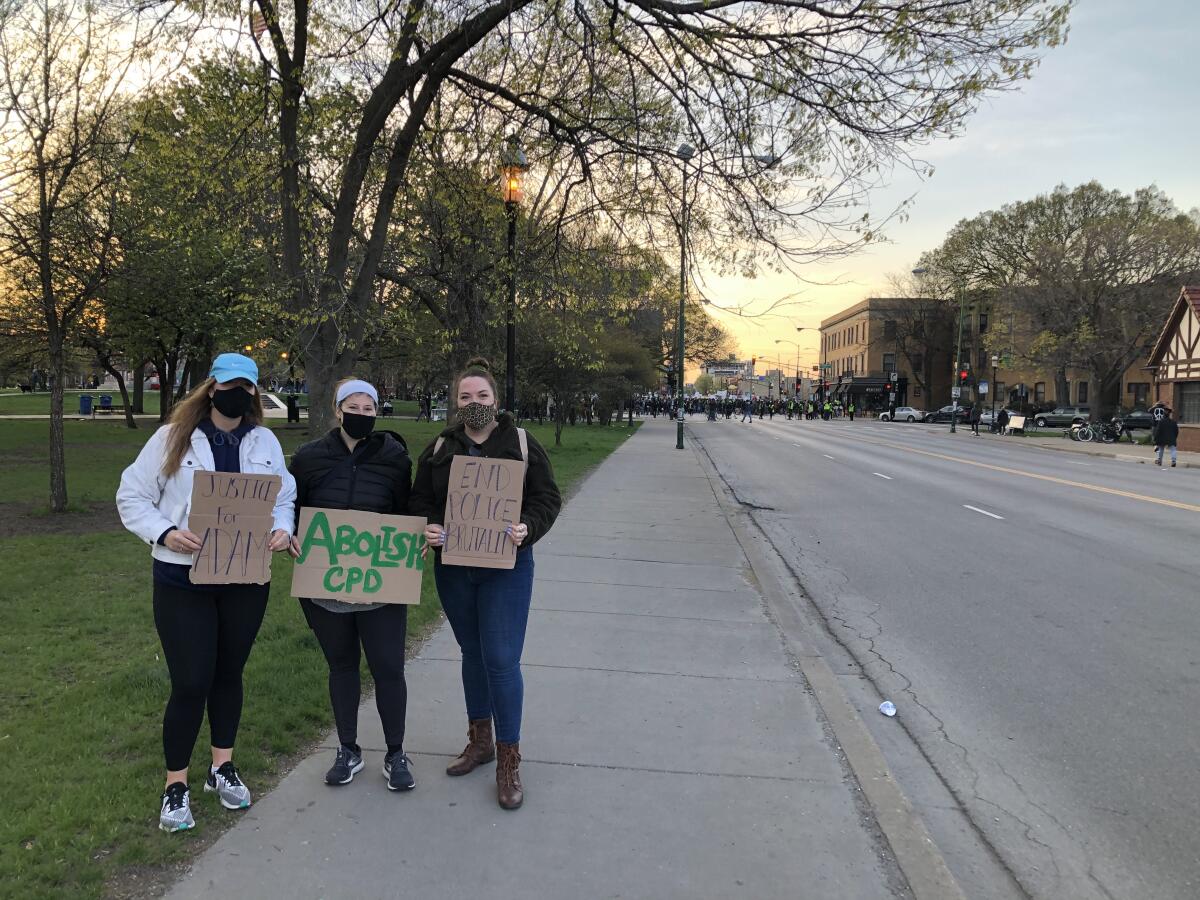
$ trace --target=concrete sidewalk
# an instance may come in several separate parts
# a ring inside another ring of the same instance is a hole
[[[418,786],[411,794],[389,794],[381,773],[383,740],[372,700],[363,705],[360,730],[367,766],[351,785],[332,789],[321,782],[336,743],[331,737],[199,859],[169,897],[348,898],[532,897],[537,898],[878,898],[911,895],[799,669],[792,662],[748,572],[747,560],[694,450],[674,451],[674,425],[664,418],[648,422],[592,474],[565,508],[551,535],[536,546],[536,589],[525,654],[526,712],[523,733],[525,807],[508,813],[496,806],[493,765],[456,780],[442,770],[466,741],[458,649],[444,625],[409,665],[408,748]],[[315,653],[296,664],[324,668]]]
[[[1020,441],[1022,446],[1035,446],[1050,450],[1068,452],[1097,457],[1117,459],[1130,462],[1152,465],[1155,460],[1155,448],[1151,445],[1134,444],[1124,441],[1109,444],[1075,441],[1061,435],[1053,437],[1030,436],[1022,438],[1011,438],[1011,440]],[[1200,452],[1190,451],[1178,451],[1178,466],[1185,468],[1200,468]],[[1169,466],[1169,451],[1164,456],[1165,464]]]

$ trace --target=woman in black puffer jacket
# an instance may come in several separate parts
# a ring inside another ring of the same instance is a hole
[[[383,769],[390,790],[404,791],[415,787],[410,762],[403,750],[407,699],[404,671],[407,605],[351,603],[333,600],[301,598],[300,604],[329,664],[329,688],[340,744],[334,764],[324,778],[328,785],[348,784],[363,767],[362,751],[357,742],[357,713],[360,701],[359,649],[364,650],[375,685],[376,701],[388,749]],[[304,507],[359,510],[376,513],[407,515],[411,480],[411,463],[403,437],[394,432],[374,432],[379,397],[374,387],[365,381],[348,379],[336,386],[335,413],[341,425],[321,438],[299,447],[289,468],[297,483],[296,514]],[[299,556],[300,545],[293,537],[292,555]]]

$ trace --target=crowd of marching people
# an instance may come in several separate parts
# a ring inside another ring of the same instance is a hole
[[[855,404],[816,398],[804,399],[725,395],[727,396],[692,397],[683,399],[684,416],[705,415],[709,421],[736,419],[741,422],[751,423],[755,418],[773,420],[776,415],[791,420],[833,419],[846,417],[853,421],[856,411]],[[671,417],[678,413],[678,401],[657,396],[636,397],[631,401],[636,414],[656,418],[660,415]]]

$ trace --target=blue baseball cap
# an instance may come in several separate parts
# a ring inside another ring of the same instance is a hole
[[[258,368],[254,361],[247,356],[237,353],[224,353],[217,356],[213,362],[209,375],[219,383],[225,383],[239,379],[245,379],[256,386],[258,379]]]

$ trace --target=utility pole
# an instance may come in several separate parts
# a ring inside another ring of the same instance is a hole
[[[959,290],[960,304],[958,324],[958,332],[955,361],[955,366],[952,380],[953,384],[952,391],[952,414],[950,426],[951,433],[956,433],[957,414],[959,406],[958,401],[961,388],[960,378],[961,364],[961,352],[965,299],[965,292],[960,286]]]

